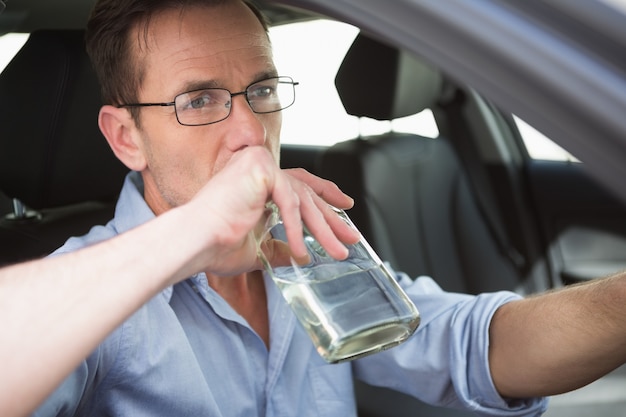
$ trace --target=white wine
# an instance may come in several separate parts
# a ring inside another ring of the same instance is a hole
[[[315,344],[320,355],[328,362],[335,363],[353,359],[389,348],[402,342],[414,332],[419,323],[419,315],[415,307],[382,265],[371,262],[366,266],[353,263],[341,262],[316,266],[307,276],[293,277],[294,269],[288,267],[275,269],[275,282],[280,288],[285,298]]]

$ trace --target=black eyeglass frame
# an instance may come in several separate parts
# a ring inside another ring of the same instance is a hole
[[[115,105],[117,108],[136,107],[164,107],[173,106],[175,111],[176,118],[178,123],[184,126],[201,126],[213,124],[220,122],[226,119],[230,116],[232,106],[228,107],[228,112],[224,118],[206,123],[192,124],[183,123],[180,121],[176,107],[176,99],[180,96],[198,91],[211,90],[219,90],[227,92],[230,96],[232,103],[232,98],[236,96],[243,95],[245,98],[252,111],[257,114],[267,114],[281,111],[289,107],[295,103],[295,86],[299,85],[299,82],[295,81],[290,76],[276,76],[274,77],[270,77],[256,81],[247,86],[243,91],[232,93],[229,89],[219,87],[195,89],[181,93],[175,96],[173,101],[169,102],[128,103]],[[285,84],[291,84],[293,88],[293,99],[290,104],[275,110],[267,111],[256,111],[248,98],[248,90],[254,85],[273,79],[279,80],[284,79],[284,81],[278,81]]]

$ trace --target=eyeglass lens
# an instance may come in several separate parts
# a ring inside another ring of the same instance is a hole
[[[201,125],[215,123],[225,119],[229,116],[232,102],[232,96],[243,94],[254,113],[270,113],[279,111],[292,105],[295,100],[295,90],[293,80],[289,77],[276,77],[257,82],[249,86],[244,92],[232,94],[227,89],[214,88],[204,89],[188,92],[178,95],[175,99],[175,111],[179,122],[184,125]]]

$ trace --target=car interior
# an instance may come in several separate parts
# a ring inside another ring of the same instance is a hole
[[[101,103],[98,84],[84,48],[83,30],[43,30],[31,34],[27,42],[0,77],[0,109],[6,121],[0,128],[2,137],[14,139],[0,141],[0,189],[12,199],[4,204],[12,209],[0,221],[0,235],[2,250],[0,265],[47,255],[61,245],[70,236],[87,232],[91,226],[104,223],[112,217],[115,202],[127,169],[115,158],[98,129],[97,116]],[[38,111],[25,112],[30,107]]]
[[[626,206],[587,174],[582,163],[535,160],[528,155],[512,115],[498,109],[470,87],[459,83],[423,59],[394,47],[361,30],[336,73],[335,86],[347,113],[357,118],[393,120],[429,109],[435,117],[440,134],[436,139],[394,130],[374,135],[360,135],[331,146],[286,144],[281,147],[281,166],[300,167],[335,182],[356,201],[348,214],[377,252],[396,270],[407,272],[411,277],[432,276],[445,290],[475,294],[487,291],[512,290],[525,295],[599,277],[626,268]],[[97,116],[101,102],[97,82],[84,48],[81,28],[42,28],[32,30],[27,41],[0,76],[0,265],[41,257],[59,247],[68,237],[85,234],[93,225],[105,223],[112,217],[116,199],[127,170],[114,156],[98,129]],[[572,394],[554,398],[546,416],[619,415],[626,402],[622,387],[626,387],[626,370],[619,369],[603,379]],[[392,391],[354,382],[360,416],[468,416],[472,413],[432,407]],[[320,17],[274,6],[266,9],[274,24]],[[607,387],[613,387],[615,395],[606,401]],[[369,89],[372,78],[377,80],[378,89]]]

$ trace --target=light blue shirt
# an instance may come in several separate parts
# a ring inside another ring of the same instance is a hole
[[[243,318],[209,287],[204,274],[199,274],[165,290],[146,304],[110,335],[62,384],[34,415],[41,416],[131,416],[135,417],[212,416],[234,417],[239,416],[306,416],[343,417],[356,415],[352,382],[353,375],[368,383],[402,391],[432,404],[466,408],[491,416],[536,416],[545,410],[546,402],[542,399],[506,402],[496,393],[488,367],[488,326],[494,311],[501,305],[519,296],[506,292],[473,296],[443,292],[430,278],[421,277],[413,281],[402,273],[396,277],[420,310],[422,320],[419,328],[407,342],[390,350],[348,363],[329,365],[318,355],[311,342],[272,281],[265,276],[270,326],[270,350]],[[85,236],[69,240],[58,252],[68,252],[117,235],[155,217],[142,197],[143,186],[138,173],[131,173],[126,180],[117,205],[115,217],[108,225],[95,227]],[[160,254],[154,254],[154,263]]]

